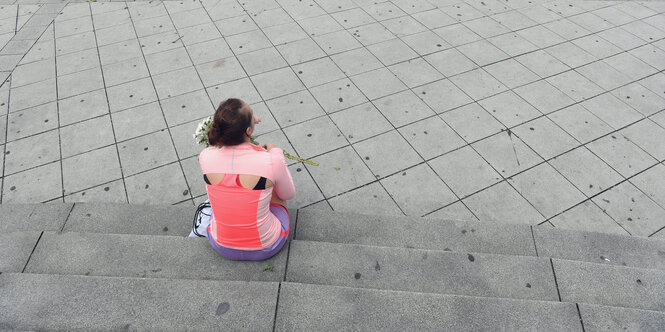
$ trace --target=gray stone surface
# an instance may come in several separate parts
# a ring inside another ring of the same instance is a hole
[[[579,308],[585,331],[617,331],[621,330],[636,331],[661,331],[665,325],[665,313],[661,312],[635,309],[593,305],[580,303]]]
[[[0,82],[9,77],[0,115],[9,113],[0,134],[8,132],[1,203],[67,200],[69,196],[119,180],[125,189],[96,199],[140,204],[174,204],[200,197],[201,183],[187,178],[198,167],[191,159],[202,149],[190,137],[197,123],[228,97],[244,98],[264,119],[257,130],[302,157],[315,157],[321,166],[309,172],[303,191],[323,194],[326,200],[360,191],[376,181],[399,208],[385,211],[398,215],[425,216],[462,200],[479,219],[537,224],[565,213],[602,190],[626,180],[664,159],[662,70],[665,69],[665,8],[657,1],[345,1],[37,2],[36,0],[4,0],[0,15]],[[94,168],[95,149],[121,150],[120,161],[108,163],[103,183],[91,175],[72,181],[72,163]],[[522,175],[517,174],[558,155],[560,161],[549,164],[569,182],[585,194],[547,197],[549,185],[553,192],[571,193],[558,176],[554,181],[528,178],[544,168]],[[488,181],[489,169],[507,178],[514,176],[514,188]],[[449,152],[475,141],[472,146],[483,159]],[[291,203],[304,208],[324,198],[314,195]],[[424,166],[438,159],[447,171],[434,173]],[[574,222],[556,221],[559,227],[577,226]],[[169,135],[145,136],[163,128]],[[617,226],[604,222],[609,232],[618,232]],[[649,196],[659,193],[636,185]],[[655,230],[665,227],[665,221],[654,222]],[[58,104],[57,113],[42,106]],[[146,139],[156,142],[144,151]],[[573,164],[583,152],[581,166]]]
[[[222,326],[231,330],[268,331],[272,329],[278,289],[278,283],[226,281],[203,281],[156,279],[62,276],[3,273],[0,277],[0,319],[3,323],[2,328],[13,330],[143,330],[154,329],[167,331],[196,330],[214,330]]]
[[[476,296],[526,299],[556,301],[558,297],[554,277],[549,259],[530,257],[422,250],[302,241],[292,241],[290,250],[288,271],[286,277],[287,281],[311,284],[321,284],[351,287]]]
[[[6,233],[0,233],[0,250],[3,254],[0,258],[0,272],[22,272],[42,232],[18,232]]]
[[[608,233],[610,234],[631,235],[592,201],[588,200],[564,212],[549,220],[549,222],[556,227],[573,230]]]
[[[286,262],[288,245],[277,255],[265,261],[255,262],[246,262],[232,261],[221,256],[212,248],[206,238],[190,238],[170,236],[160,236],[66,232],[60,234],[47,231],[42,237],[26,268],[27,273],[74,275],[183,279],[257,281],[279,281],[283,279]],[[274,271],[262,271],[268,263],[273,263]]]
[[[6,233],[20,231],[60,231],[64,225],[72,209],[73,204],[64,204],[59,203],[55,204],[0,204],[0,232]]]
[[[510,185],[506,182],[501,182],[489,188],[464,199],[464,202],[467,206],[480,220],[492,222],[499,224],[511,223],[514,224],[518,223],[534,225],[541,223],[547,219]]]
[[[626,267],[592,263],[553,259],[553,265],[561,300],[565,302],[578,302],[650,310],[665,311],[665,284],[661,281],[665,279],[665,271],[659,270]]]
[[[368,245],[440,250],[448,249],[458,252],[476,252],[500,254],[536,256],[530,227],[528,226],[456,221],[445,221],[432,219],[405,217],[373,216],[309,210],[299,210],[298,217],[298,225],[295,236],[296,240],[321,241],[339,243],[348,243]]]
[[[195,210],[191,208],[161,206],[148,206],[121,204],[77,203],[74,207],[70,217],[64,229],[65,231],[125,234],[166,235],[176,235],[185,236],[190,233]]]
[[[537,227],[533,229],[535,243],[539,256],[606,264],[665,270],[665,240],[636,237],[628,237],[620,235],[574,231],[570,230]]]
[[[453,329],[457,331],[525,331],[529,330],[546,331],[581,331],[582,327],[574,304],[566,303],[498,299],[388,291],[287,283],[282,283],[275,327],[277,331],[338,330],[358,330],[379,331],[412,330],[432,331]]]
[[[629,182],[624,182],[593,198],[593,201],[631,234],[641,236],[649,236],[662,228],[661,222],[665,217],[665,210],[657,204],[641,191]]]

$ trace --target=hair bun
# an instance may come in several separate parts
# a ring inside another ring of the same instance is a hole
[[[248,107],[242,107],[246,104],[239,99],[231,98],[221,102],[213,117],[213,123],[208,134],[210,144],[219,146],[223,145],[230,146],[241,144],[246,141],[246,130],[252,125],[252,113]]]

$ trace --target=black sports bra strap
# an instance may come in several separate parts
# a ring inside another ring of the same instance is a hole
[[[266,189],[266,183],[267,179],[264,177],[260,177],[259,181],[257,183],[254,187],[253,190],[262,190]],[[206,174],[204,174],[203,177],[205,183],[211,185],[211,184]]]
[[[266,178],[261,176],[259,180],[253,189],[254,190],[262,190],[266,189]]]

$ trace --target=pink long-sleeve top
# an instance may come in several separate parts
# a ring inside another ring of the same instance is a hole
[[[273,193],[283,200],[291,199],[295,194],[295,187],[291,176],[286,164],[283,152],[279,147],[266,151],[261,147],[248,143],[220,148],[212,147],[204,149],[199,156],[199,161],[203,174],[225,173],[224,179],[220,183],[206,186],[214,217],[210,224],[212,238],[222,246],[234,249],[247,250],[259,250],[269,247],[277,241],[281,233],[281,224],[277,217],[270,212],[269,207]],[[237,176],[241,174],[253,175],[265,177],[273,182],[273,186],[262,190],[255,190],[242,187]]]

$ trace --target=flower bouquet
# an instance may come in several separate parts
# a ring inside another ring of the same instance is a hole
[[[193,136],[197,144],[204,145],[207,149],[210,145],[208,138],[208,133],[211,128],[212,124],[212,116],[209,116],[201,121],[198,125],[196,130]],[[289,159],[301,162],[315,166],[319,166],[319,164],[310,160],[298,157],[290,154],[284,151],[284,156]],[[261,144],[250,137],[250,142],[256,145],[261,146]]]

